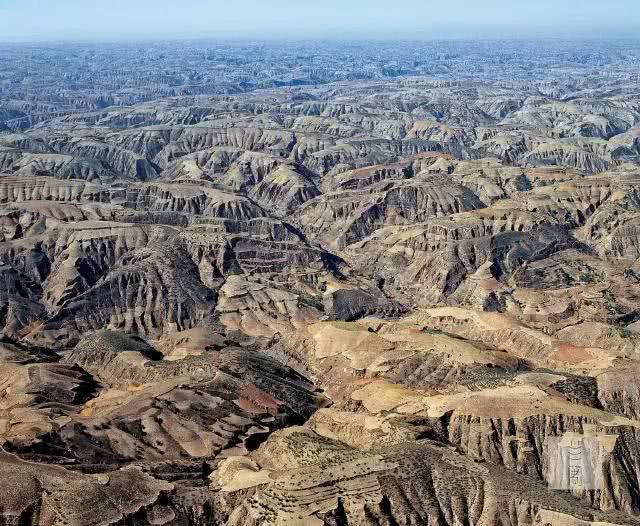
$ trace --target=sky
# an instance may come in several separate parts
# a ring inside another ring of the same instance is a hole
[[[565,38],[635,36],[640,28],[640,0],[223,0],[0,0],[0,41],[106,41],[195,38],[232,38],[273,39],[327,38],[342,39],[375,38],[404,40],[409,39],[542,37]]]

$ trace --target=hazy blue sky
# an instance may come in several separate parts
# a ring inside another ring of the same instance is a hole
[[[135,38],[232,37],[270,38],[333,37],[352,38],[371,37],[394,38],[410,38],[536,36],[571,37],[591,36],[602,37],[615,35],[632,36],[640,29],[640,0],[333,0],[9,0],[0,0],[0,40],[9,41],[54,40],[118,40]]]

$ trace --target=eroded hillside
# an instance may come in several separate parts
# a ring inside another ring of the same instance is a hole
[[[605,51],[515,49],[508,54],[503,43],[494,54],[440,55],[427,63],[392,64],[390,49],[379,50],[387,63],[376,71],[371,48],[349,56],[339,73],[339,54],[322,62],[313,49],[303,70],[296,59],[273,57],[247,84],[230,50],[222,78],[203,67],[201,77],[189,77],[185,48],[165,58],[167,74],[141,80],[122,49],[104,51],[114,59],[90,90],[83,78],[61,80],[59,66],[43,70],[39,95],[25,88],[24,55],[14,52],[12,68],[0,69],[0,480],[0,524],[271,525],[588,526],[640,524],[640,98],[634,50],[624,46]],[[579,447],[580,478],[566,453],[566,443]],[[68,62],[91,60],[77,51]]]

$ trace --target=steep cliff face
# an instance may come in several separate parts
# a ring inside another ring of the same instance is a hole
[[[630,473],[626,466],[636,464],[637,446],[636,430],[632,422],[620,422],[612,428],[598,420],[598,416],[580,408],[568,409],[564,413],[560,410],[557,415],[538,415],[522,418],[514,417],[504,419],[453,413],[448,423],[449,440],[468,456],[504,466],[515,471],[535,476],[542,479],[553,488],[566,489],[604,511],[617,509],[631,515],[637,515],[638,475],[635,471]],[[577,462],[580,478],[571,476]],[[562,448],[562,441],[568,444]],[[469,411],[463,408],[462,413]]]
[[[89,201],[108,202],[112,196],[108,188],[78,180],[63,181],[56,178],[46,177],[3,176],[0,182],[0,201],[4,203],[13,203],[22,201],[37,200],[70,201]]]

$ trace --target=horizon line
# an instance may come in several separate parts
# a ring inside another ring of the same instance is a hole
[[[3,40],[0,36],[0,45],[51,45],[126,44],[157,43],[203,43],[207,42],[232,43],[240,42],[247,43],[340,43],[422,43],[455,42],[537,42],[545,41],[563,43],[600,41],[609,42],[640,41],[640,35],[633,33],[622,35],[527,35],[493,36],[484,35],[470,36],[450,35],[418,36],[402,38],[397,38],[386,36],[364,36],[340,37],[325,35],[320,35],[307,37],[297,36],[253,36],[249,34],[243,35],[211,36],[165,36],[159,37],[143,36],[137,37],[51,38],[16,40]]]

